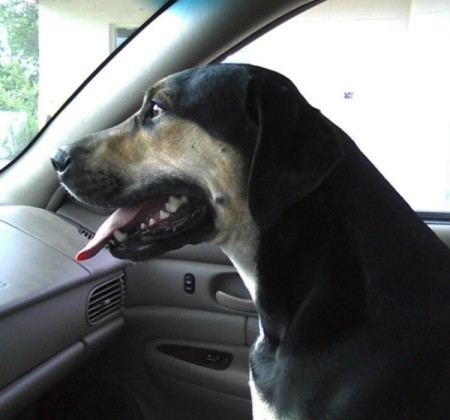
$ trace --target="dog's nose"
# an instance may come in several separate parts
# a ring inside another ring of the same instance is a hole
[[[54,168],[57,172],[62,172],[66,169],[70,162],[70,156],[66,149],[62,148],[58,148],[51,158],[51,161]]]

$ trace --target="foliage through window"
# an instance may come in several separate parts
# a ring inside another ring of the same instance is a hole
[[[39,56],[38,33],[38,9],[37,4],[18,0],[9,0],[0,2],[0,169],[3,161],[8,161],[27,145],[29,141],[38,130],[37,113],[39,70],[38,60]]]

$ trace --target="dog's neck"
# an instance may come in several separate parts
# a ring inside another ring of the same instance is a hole
[[[222,248],[224,252],[228,257],[231,261],[238,272],[245,285],[249,292],[254,303],[256,300],[256,289],[257,285],[256,268],[256,263],[253,256],[248,254],[248,253],[240,255],[234,252],[227,248]]]
[[[250,214],[248,206],[241,204],[241,210],[236,222],[232,229],[229,229],[229,235],[220,241],[220,245],[222,250],[228,257],[231,261],[241,277],[252,298],[253,302],[256,302],[257,280],[256,256],[259,245],[259,232],[257,227]]]

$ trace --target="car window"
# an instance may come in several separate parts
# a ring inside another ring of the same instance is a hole
[[[165,0],[74,0],[66,1],[44,0],[0,0],[0,170],[15,158],[30,142],[37,133],[60,107],[94,70],[144,22],[157,12],[164,4]]]
[[[370,1],[329,0],[284,23],[227,58],[226,62],[245,62],[271,68],[290,77],[309,102],[347,132],[384,175],[397,189],[416,211],[450,212],[450,53],[450,0],[431,1],[427,0]]]

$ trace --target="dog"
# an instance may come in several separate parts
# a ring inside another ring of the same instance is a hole
[[[397,193],[344,132],[308,103],[289,79],[268,69],[242,64],[217,64],[186,70],[163,79],[149,88],[139,111],[118,126],[84,138],[55,152],[51,160],[64,187],[83,203],[115,210],[76,259],[92,258],[106,243],[114,256],[131,261],[144,261],[187,244],[207,242],[219,244],[239,272],[257,307],[261,332],[250,353],[250,381],[254,419],[442,419],[450,417],[450,252]]]

